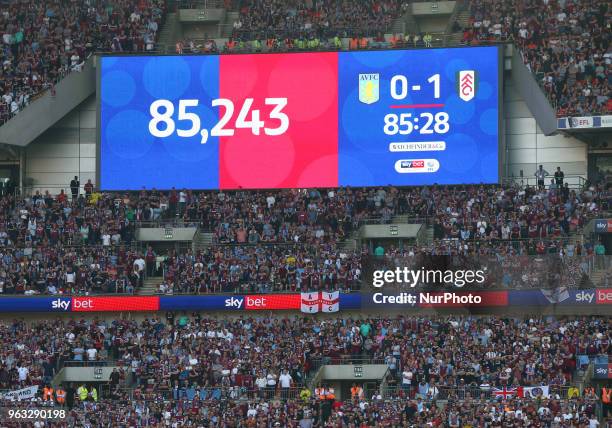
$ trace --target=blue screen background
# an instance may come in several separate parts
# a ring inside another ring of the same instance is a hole
[[[481,183],[498,183],[498,112],[499,94],[498,47],[465,48],[360,52],[341,52],[339,58],[339,185],[366,186]],[[389,113],[412,113],[413,117],[423,112],[435,113],[444,111],[450,114],[450,131],[445,134],[420,135],[416,130],[409,135],[388,136],[383,131],[385,115]],[[378,102],[368,105],[359,101],[358,90],[358,76],[365,73],[380,73],[380,98]],[[394,166],[398,159],[438,159],[441,168],[435,173],[397,173]],[[389,142],[415,142],[446,141],[446,151],[414,152],[389,152]],[[475,98],[467,102],[459,98],[457,90],[457,72],[462,70],[477,70],[477,82]],[[395,100],[390,96],[390,79],[397,74],[406,75],[409,87],[416,84],[422,86],[419,92],[409,91],[407,99]],[[426,104],[445,103],[445,108],[411,109],[391,109],[389,105],[408,104]],[[440,99],[434,99],[433,84],[427,82],[428,77],[440,73]]]
[[[338,186],[423,185],[427,184],[498,183],[499,65],[497,46],[466,48],[344,52],[338,54]],[[119,56],[100,58],[100,188],[106,190],[167,189],[171,188],[219,189],[219,137],[209,137],[206,144],[200,144],[201,137],[179,138],[175,132],[167,138],[154,138],[148,131],[150,103],[159,99],[168,99],[175,105],[173,116],[177,129],[187,129],[191,123],[177,120],[178,99],[199,99],[199,107],[187,109],[199,115],[203,129],[212,129],[219,119],[219,112],[211,107],[211,99],[219,98],[220,56]],[[437,113],[441,110],[450,114],[450,131],[445,134],[422,135],[415,130],[409,135],[388,136],[383,131],[385,114],[412,113],[414,118],[423,112]],[[399,174],[394,166],[398,159],[437,159],[440,164],[439,172]],[[359,74],[380,73],[379,100],[371,105],[359,101]],[[413,142],[446,141],[446,151],[418,152],[389,152],[389,142]],[[457,74],[461,70],[477,70],[476,97],[467,103],[458,97]],[[409,91],[408,97],[400,101],[390,97],[390,78],[397,74],[406,75],[409,87],[420,84],[420,92]],[[391,109],[390,105],[442,103],[445,108],[411,109]],[[426,80],[437,72],[441,78],[440,99],[434,99],[433,85]]]
[[[219,176],[219,137],[209,137],[207,144],[201,144],[200,134],[190,138],[179,138],[175,132],[167,138],[155,138],[148,133],[148,125],[151,118],[149,108],[152,102],[158,99],[167,99],[174,102],[175,110],[173,115],[177,128],[186,129],[190,127],[190,122],[177,121],[178,99],[199,99],[199,106],[187,110],[199,114],[203,128],[211,129],[218,122],[218,113],[211,108],[211,100],[219,97],[219,56],[180,57],[170,56],[153,57],[141,56],[101,57],[100,112],[100,187],[105,190],[137,190],[143,188],[167,189],[171,187],[203,189],[208,188],[218,188]],[[164,129],[164,125],[160,124],[158,129]]]

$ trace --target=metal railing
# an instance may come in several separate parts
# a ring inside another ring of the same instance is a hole
[[[174,0],[177,9],[217,9],[229,7],[231,8],[233,1],[217,0]]]
[[[502,183],[505,185],[518,185],[522,188],[528,186],[537,188],[538,183],[536,178],[533,174],[528,172],[526,176],[507,176],[502,179]],[[564,183],[568,183],[570,189],[584,189],[588,180],[583,175],[575,174],[566,174],[564,177]],[[546,190],[550,188],[550,180],[555,178],[553,175],[549,175],[545,181]]]
[[[385,357],[374,357],[361,354],[352,355],[348,354],[338,355],[340,356],[313,358],[309,359],[310,367],[310,373],[316,372],[322,367],[326,365],[356,365],[379,364],[386,364]]]
[[[395,399],[420,398],[424,400],[452,400],[479,399],[487,401],[494,401],[503,398],[519,398],[522,400],[530,400],[539,399],[536,397],[517,397],[516,393],[518,386],[506,387],[507,393],[496,393],[494,386],[474,386],[470,385],[464,386],[435,386],[437,393],[432,387],[428,387],[428,392],[419,394],[418,385],[411,385],[410,387],[395,386],[382,388],[381,394],[384,399]],[[571,388],[578,388],[572,385],[549,385],[549,395],[551,398],[564,400],[570,398],[568,393]]]
[[[66,360],[60,368],[63,367],[104,367],[113,366],[116,364],[112,361],[100,360],[92,360],[94,361],[86,360]]]
[[[131,400],[154,401],[164,400],[168,401],[175,400],[183,400],[190,401],[196,398],[203,400],[233,400],[237,401],[266,399],[271,400],[294,400],[299,398],[302,388],[295,387],[283,388],[277,384],[276,386],[263,388],[239,386],[199,387],[161,388],[157,386],[147,388],[147,386],[134,388],[122,389],[119,391]]]

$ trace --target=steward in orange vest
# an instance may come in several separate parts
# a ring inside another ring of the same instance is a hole
[[[53,395],[54,391],[52,387],[45,386],[43,389],[43,401],[54,401]]]
[[[56,391],[56,400],[58,404],[63,405],[64,405],[66,397],[66,392],[60,386]]]

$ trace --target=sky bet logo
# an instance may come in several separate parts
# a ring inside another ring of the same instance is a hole
[[[224,304],[225,308],[238,310],[242,309],[247,310],[270,309],[276,309],[273,307],[269,307],[268,302],[268,298],[260,296],[245,296],[243,297],[233,297],[225,299]]]
[[[237,298],[233,297],[231,298],[225,299],[225,306],[226,308],[237,309],[241,309],[244,303],[244,298]]]
[[[425,164],[426,163],[422,160],[407,160],[401,162],[401,168],[423,168]]]
[[[57,298],[51,302],[51,306],[52,310],[64,311],[69,311],[70,307],[71,299],[69,298]]]
[[[396,161],[395,166],[396,172],[401,173],[430,173],[437,172],[440,166],[439,161],[435,159],[403,159]]]
[[[577,293],[575,298],[577,303],[592,303],[595,298],[595,292],[589,292],[584,291]]]

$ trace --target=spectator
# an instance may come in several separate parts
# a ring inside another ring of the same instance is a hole
[[[560,167],[558,166],[556,172],[555,170],[554,179],[556,184],[559,189],[563,187],[564,181],[564,174]]]
[[[533,174],[536,176],[538,188],[542,191],[545,187],[545,178],[550,174],[545,170],[544,170],[542,165],[539,165],[539,166],[535,173]]]

